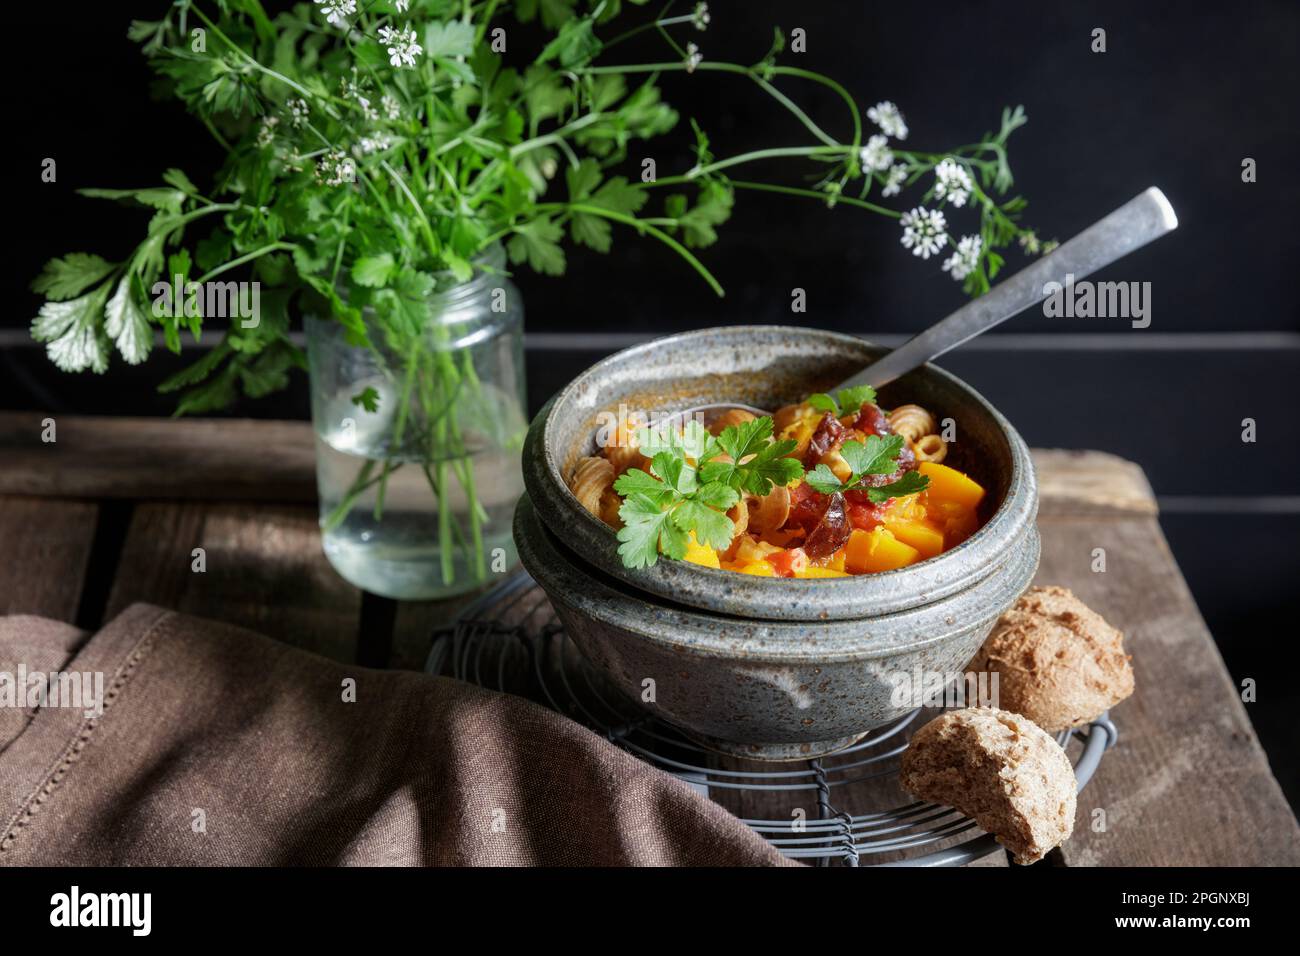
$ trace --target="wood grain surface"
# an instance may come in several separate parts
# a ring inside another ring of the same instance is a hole
[[[314,501],[314,444],[309,425],[295,422],[142,420],[62,416],[54,444],[41,441],[41,415],[0,412],[0,535],[7,556],[0,564],[0,611],[40,614],[92,628],[137,600],[240,624],[333,658],[420,669],[435,629],[468,600],[407,605],[363,595],[336,576],[321,553]],[[1136,671],[1137,692],[1112,712],[1121,737],[1081,796],[1074,837],[1048,860],[1060,865],[1300,865],[1300,829],[1272,774],[1243,704],[1160,531],[1154,498],[1140,467],[1099,452],[1034,451],[1041,496],[1042,561],[1037,581],[1067,586],[1122,631]],[[741,815],[762,817],[776,809],[759,795],[714,795]],[[883,785],[868,781],[851,797],[898,802],[898,794],[867,793]],[[193,571],[194,548],[203,548],[206,570]],[[1095,570],[1097,549],[1105,550],[1105,571]],[[1000,852],[981,863],[1006,865]]]

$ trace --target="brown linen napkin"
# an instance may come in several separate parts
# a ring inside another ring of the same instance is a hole
[[[678,780],[639,761],[584,728],[523,699],[485,691],[451,679],[341,665],[234,627],[137,603],[91,638],[65,624],[28,616],[0,618],[0,669],[103,673],[105,707],[97,718],[79,707],[0,708],[0,864],[19,865],[750,865],[788,862],[740,822]],[[348,680],[355,681],[355,703],[343,700]]]

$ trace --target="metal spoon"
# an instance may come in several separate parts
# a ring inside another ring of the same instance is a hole
[[[1106,266],[1177,228],[1177,218],[1171,205],[1160,189],[1152,186],[1051,252],[917,335],[843,382],[838,388],[866,385],[881,387],[1044,300],[1050,294],[1044,287],[1053,282],[1063,287]],[[741,409],[763,417],[771,412],[740,403],[715,403],[687,409],[672,419],[700,416],[704,422],[730,409]]]

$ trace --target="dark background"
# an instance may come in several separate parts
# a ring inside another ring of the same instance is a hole
[[[999,405],[1032,445],[1104,449],[1142,463],[1161,501],[1162,525],[1236,681],[1257,679],[1260,699],[1248,709],[1293,804],[1300,802],[1300,770],[1294,728],[1300,572],[1300,425],[1293,389],[1300,376],[1300,322],[1295,293],[1300,154],[1296,132],[1300,4],[1293,3],[789,2],[719,0],[707,33],[681,32],[710,58],[754,62],[766,53],[773,25],[807,31],[808,53],[784,55],[781,61],[833,75],[866,107],[884,98],[899,103],[912,130],[907,146],[933,151],[973,141],[997,124],[1002,106],[1024,104],[1031,122],[1010,139],[1016,189],[1031,200],[1026,217],[1045,237],[1067,238],[1150,185],[1161,186],[1179,214],[1180,230],[1096,277],[1152,283],[1152,325],[1135,331],[1126,319],[1049,319],[1032,311],[942,361]],[[206,133],[174,103],[149,100],[150,73],[124,31],[131,17],[156,18],[164,3],[63,4],[11,9],[9,204],[11,248],[3,280],[14,309],[0,319],[0,407],[105,414],[168,414],[173,406],[152,387],[183,362],[161,352],[139,369],[118,364],[105,376],[59,374],[24,338],[39,301],[26,287],[47,257],[78,249],[118,257],[136,243],[144,218],[120,207],[74,196],[77,186],[151,186],[164,168],[181,165],[200,183],[219,163]],[[589,362],[642,337],[716,324],[778,322],[842,329],[891,343],[928,325],[964,301],[957,284],[898,245],[898,225],[862,211],[793,198],[740,192],[735,215],[703,258],[728,290],[719,300],[671,252],[623,233],[609,257],[571,249],[569,273],[562,281],[519,272],[528,310],[530,399],[534,407]],[[664,77],[665,96],[684,114],[678,131],[633,153],[656,158],[661,176],[689,166],[687,115],[699,119],[720,157],[755,147],[806,143],[806,131],[746,80],[709,73]],[[817,86],[781,83],[826,130],[849,136],[844,104]],[[299,379],[290,393],[232,410],[241,416],[306,417],[306,382]],[[741,177],[799,183],[806,167],[772,164],[744,168]],[[630,61],[668,58],[653,40],[619,53]],[[57,159],[58,183],[40,183],[40,161]],[[807,314],[790,313],[791,289],[806,290]],[[1258,182],[1240,181],[1244,157],[1258,160]],[[1256,444],[1239,440],[1244,417],[1258,421]],[[1107,30],[1107,53],[1089,51],[1095,27]],[[511,27],[511,52],[524,51],[532,37]],[[953,211],[955,230],[975,221]]]

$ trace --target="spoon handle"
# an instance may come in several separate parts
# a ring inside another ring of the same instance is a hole
[[[1177,218],[1171,205],[1160,190],[1152,186],[1053,251],[922,332],[846,381],[841,388],[865,384],[880,387],[1040,302],[1048,296],[1043,287],[1052,282],[1065,286],[1067,274],[1077,281],[1177,228]]]

